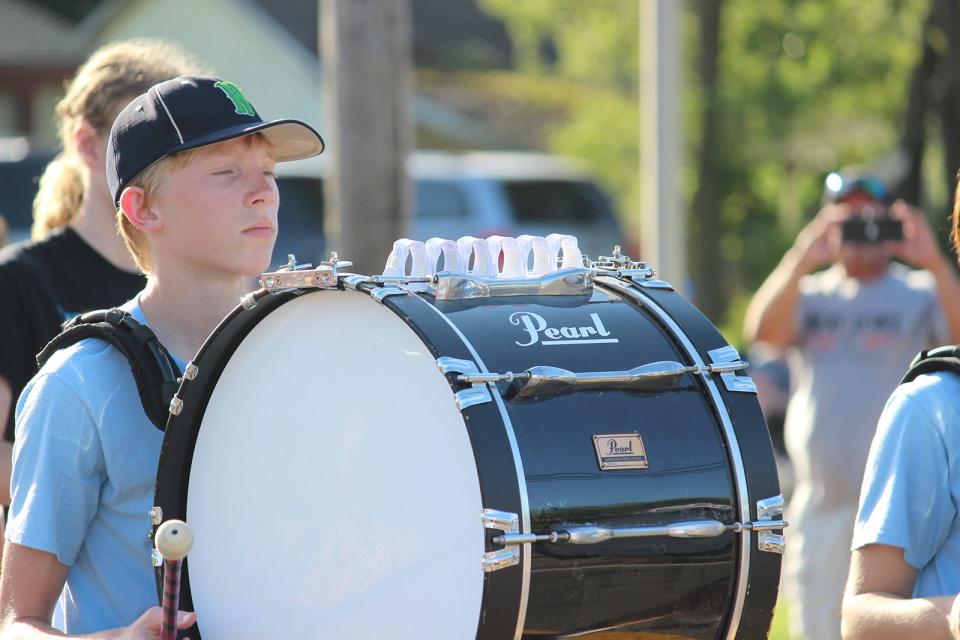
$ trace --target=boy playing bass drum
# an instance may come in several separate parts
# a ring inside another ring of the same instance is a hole
[[[52,624],[55,606],[58,626],[67,634],[101,638],[155,638],[162,620],[156,597],[148,536],[156,468],[163,436],[145,415],[128,362],[117,350],[102,341],[88,339],[55,353],[27,386],[17,405],[11,510],[4,551],[0,600],[4,617],[2,638],[62,638]],[[121,308],[154,331],[182,369],[215,327],[245,293],[245,280],[267,270],[277,232],[278,193],[274,175],[275,162],[311,157],[322,152],[324,143],[314,129],[296,120],[263,121],[236,85],[213,78],[183,76],[155,85],[125,107],[112,126],[107,153],[107,182],[118,211],[118,226],[129,250],[148,279],[144,290]],[[182,615],[180,627],[191,626],[196,616]]]

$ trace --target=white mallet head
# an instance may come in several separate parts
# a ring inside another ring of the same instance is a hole
[[[182,560],[191,550],[193,542],[193,535],[189,526],[181,520],[172,519],[166,521],[158,528],[155,539],[156,547],[165,560],[176,561]]]

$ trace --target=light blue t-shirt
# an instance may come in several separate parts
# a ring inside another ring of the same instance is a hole
[[[163,435],[145,415],[128,362],[119,351],[100,340],[89,339],[55,353],[23,390],[17,405],[11,504],[6,539],[15,543],[55,554],[60,562],[70,567],[55,615],[58,628],[71,635],[129,625],[157,601],[151,555],[149,511],[153,503],[156,472]],[[135,299],[121,306],[141,322],[146,321]]]
[[[852,548],[857,549],[869,544],[877,543],[903,548],[905,561],[918,571],[912,597],[925,597],[960,593],[960,521],[957,517],[960,491],[960,377],[946,372],[920,375],[913,381],[897,388],[884,408],[870,452],[862,489]]]

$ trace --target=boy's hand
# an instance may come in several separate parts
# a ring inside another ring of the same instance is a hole
[[[143,614],[130,626],[116,630],[117,634],[106,636],[115,640],[157,640],[160,636],[162,617],[162,609],[158,606],[153,606]],[[179,612],[177,625],[178,629],[187,629],[196,622],[196,613]]]

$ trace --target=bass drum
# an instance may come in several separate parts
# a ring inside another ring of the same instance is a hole
[[[156,503],[165,518],[182,518],[192,526],[196,543],[183,568],[181,607],[199,614],[190,637],[208,640],[281,638],[501,640],[523,638],[766,638],[776,598],[782,546],[782,505],[770,441],[750,379],[736,372],[744,364],[705,317],[664,284],[598,276],[584,295],[530,295],[438,300],[428,293],[367,285],[269,294],[229,315],[201,349],[175,399],[158,468]]]

